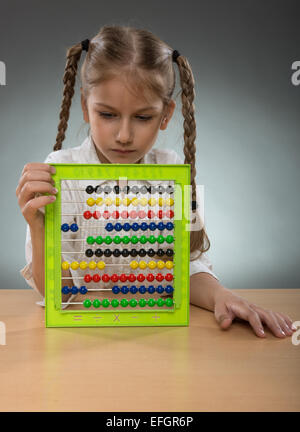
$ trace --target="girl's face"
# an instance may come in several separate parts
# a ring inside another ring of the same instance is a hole
[[[151,149],[155,142],[159,129],[166,129],[168,123],[171,118],[176,105],[175,101],[171,100],[168,106],[164,110],[162,101],[156,97],[146,101],[142,95],[137,97],[133,93],[129,92],[121,78],[115,78],[108,81],[104,82],[93,88],[86,102],[81,89],[81,103],[83,111],[84,120],[90,124],[91,135],[99,158],[102,163],[138,163],[147,152]]]

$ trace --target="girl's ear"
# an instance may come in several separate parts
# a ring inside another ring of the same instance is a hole
[[[83,113],[83,117],[85,122],[89,123],[89,118],[87,106],[86,101],[83,94],[82,90],[82,86],[80,89],[81,93],[81,104]]]
[[[174,110],[176,106],[176,102],[172,99],[171,99],[166,110],[164,115],[163,115],[160,128],[161,130],[165,130],[166,129],[169,122],[172,117]]]

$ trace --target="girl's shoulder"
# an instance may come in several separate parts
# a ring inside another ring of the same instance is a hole
[[[145,156],[145,163],[166,164],[182,164],[184,163],[182,159],[177,153],[175,150],[171,149],[152,148]]]

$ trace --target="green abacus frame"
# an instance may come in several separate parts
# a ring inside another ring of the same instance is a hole
[[[141,326],[189,326],[189,273],[190,251],[190,194],[185,192],[185,186],[190,185],[190,164],[175,165],[171,164],[52,164],[57,169],[53,177],[58,192],[54,203],[48,204],[45,209],[45,327],[66,327]],[[174,181],[174,185],[181,185],[175,188],[174,195],[174,234],[175,238],[174,249],[173,286],[174,284],[173,298],[175,305],[169,310],[160,308],[156,305],[150,310],[144,310],[133,308],[118,309],[114,311],[101,309],[73,310],[61,309],[61,180],[117,180],[121,178],[128,181],[137,180],[149,180]],[[76,318],[79,312],[82,318],[79,322]],[[133,315],[139,314],[138,319],[132,320]],[[152,316],[159,312],[159,319]],[[96,316],[101,316],[102,320],[95,320]],[[119,319],[115,319],[117,312]]]

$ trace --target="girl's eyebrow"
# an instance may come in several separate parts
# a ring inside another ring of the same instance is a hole
[[[144,107],[137,110],[136,112],[144,111],[154,109],[154,110],[158,110],[158,108],[154,106],[147,106],[149,107]],[[96,101],[95,105],[100,105],[105,107],[109,109],[116,110],[117,110],[117,109],[109,105],[103,103],[97,102]]]

